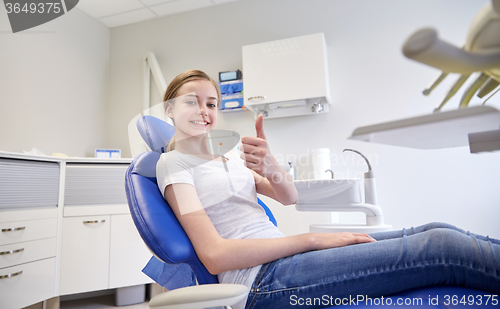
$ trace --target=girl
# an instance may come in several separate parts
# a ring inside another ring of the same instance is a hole
[[[176,130],[175,136],[158,162],[157,167],[158,185],[192,243],[198,256],[210,273],[217,274],[220,283],[239,283],[248,286],[250,290],[247,300],[238,304],[235,308],[288,308],[298,297],[305,299],[329,295],[335,298],[347,298],[359,294],[374,298],[417,287],[446,284],[466,286],[495,293],[500,292],[500,241],[469,233],[447,224],[434,223],[414,228],[369,235],[354,233],[310,233],[286,237],[273,225],[257,202],[257,193],[263,194],[285,205],[291,205],[297,202],[297,192],[290,177],[277,163],[271,153],[264,134],[261,115],[256,120],[256,137],[241,137],[241,159],[233,155],[222,156],[210,154],[206,135],[215,128],[221,95],[217,84],[202,71],[191,70],[178,75],[168,87],[164,98],[166,114],[172,119]]]

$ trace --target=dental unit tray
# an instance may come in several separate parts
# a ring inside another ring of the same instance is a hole
[[[490,106],[476,106],[437,113],[384,123],[366,126],[355,129],[349,139],[405,147],[421,149],[436,149],[472,145],[469,135],[484,133],[495,131],[500,132],[500,111]]]

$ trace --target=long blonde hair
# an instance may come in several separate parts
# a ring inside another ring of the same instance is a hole
[[[215,88],[217,92],[217,106],[219,106],[221,99],[221,93],[217,83],[210,77],[204,72],[199,70],[188,70],[176,76],[171,82],[168,86],[163,99],[164,103],[164,110],[166,111],[168,104],[173,104],[175,100],[171,100],[176,97],[180,87],[187,83],[191,81],[198,80],[206,80],[210,82]],[[175,135],[170,141],[166,149],[166,153],[175,149]]]

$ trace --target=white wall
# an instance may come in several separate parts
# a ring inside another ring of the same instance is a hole
[[[3,4],[0,9],[0,150],[12,152],[28,151],[35,147],[49,155],[55,152],[62,153],[72,156],[93,156],[95,148],[105,147],[106,111],[109,65],[109,29],[80,11],[75,9],[56,19],[32,29],[13,34]]]
[[[500,237],[500,229],[497,220],[500,216],[500,152],[489,154],[471,155],[466,147],[451,149],[424,151],[345,140],[356,127],[423,114],[430,113],[446,91],[450,81],[439,87],[431,97],[424,97],[420,92],[435,76],[439,71],[404,58],[401,52],[402,43],[416,29],[426,26],[436,27],[442,38],[459,46],[465,39],[468,27],[475,14],[487,0],[425,0],[411,1],[389,0],[366,1],[360,0],[339,1],[323,0],[244,0],[227,4],[111,29],[110,114],[108,130],[108,147],[128,149],[127,124],[142,109],[141,62],[147,50],[155,52],[167,82],[185,69],[200,68],[216,78],[219,71],[242,68],[241,47],[250,44],[321,32],[325,33],[328,48],[329,66],[333,103],[330,113],[323,115],[266,120],[264,126],[273,153],[280,157],[306,155],[312,148],[327,147],[331,149],[337,175],[352,176],[365,171],[365,167],[351,157],[342,156],[342,148],[355,148],[374,159],[373,165],[378,179],[379,202],[385,212],[386,222],[400,228],[435,221],[444,221],[478,232]],[[292,208],[284,208],[271,204],[285,233],[290,234],[306,231],[308,225],[324,218],[322,214],[298,213]],[[220,114],[218,129],[234,129],[242,135],[255,134],[253,116],[249,113]],[[360,221],[359,216],[341,216],[342,220]],[[457,108],[459,95],[449,105],[446,109]],[[499,100],[492,99],[491,104],[499,108]],[[155,103],[161,99],[152,91]]]

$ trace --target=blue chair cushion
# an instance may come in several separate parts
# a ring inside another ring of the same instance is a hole
[[[175,133],[175,128],[161,119],[151,116],[146,115],[139,118],[136,125],[139,132],[141,136],[151,150],[157,152],[161,153],[165,152],[167,145]]]

